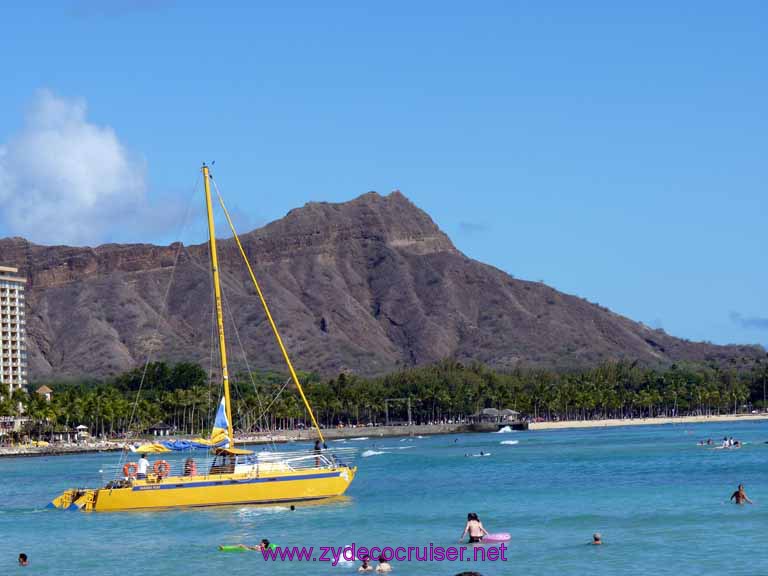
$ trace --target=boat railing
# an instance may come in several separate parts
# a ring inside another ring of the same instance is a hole
[[[278,471],[289,471],[308,470],[316,468],[326,468],[353,467],[358,452],[357,448],[340,447],[331,449],[324,449],[317,453],[314,449],[286,451],[256,451],[250,455],[237,457],[235,467],[251,466],[256,474]],[[163,476],[191,476],[189,461],[193,461],[195,476],[217,475],[210,470],[218,464],[217,458],[222,457],[198,451],[180,452],[158,453],[147,456],[150,461],[149,478],[154,478],[153,469],[155,463],[161,461],[167,462],[169,467],[168,473]],[[104,466],[101,471],[103,478],[111,478],[117,483],[127,478],[123,468],[130,463],[113,466]]]
[[[256,454],[259,466],[263,465],[267,469],[278,466],[291,470],[300,470],[321,467],[328,467],[333,468],[345,466],[353,466],[358,450],[357,448],[335,448],[333,449],[324,449],[318,452],[312,449],[308,450],[279,452],[266,451]]]

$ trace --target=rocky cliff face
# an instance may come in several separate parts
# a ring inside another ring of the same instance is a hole
[[[759,347],[721,346],[684,341],[653,330],[579,298],[561,293],[539,283],[523,281],[463,256],[427,215],[397,191],[385,197],[372,192],[344,204],[312,203],[288,213],[284,218],[241,237],[296,366],[332,375],[348,369],[363,374],[383,373],[403,366],[433,362],[447,357],[481,361],[502,368],[526,365],[580,368],[607,359],[629,358],[656,365],[681,360],[724,360],[765,354]],[[197,361],[208,366],[212,340],[211,293],[207,246],[104,245],[94,248],[36,245],[20,238],[0,239],[0,264],[19,266],[29,279],[27,303],[30,371],[33,381],[53,377],[103,377],[141,365],[151,352],[153,359]],[[244,350],[251,367],[283,369],[281,356],[233,241],[220,241],[220,254],[231,361],[242,367]]]

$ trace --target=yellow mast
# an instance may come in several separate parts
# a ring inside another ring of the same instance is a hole
[[[205,191],[208,222],[210,254],[213,278],[216,312],[219,340],[219,346],[225,402],[225,407],[227,420],[229,443],[230,448],[234,448],[234,438],[232,425],[231,406],[224,327],[222,303],[217,254],[214,222],[209,179],[209,169],[204,163],[202,169]]]

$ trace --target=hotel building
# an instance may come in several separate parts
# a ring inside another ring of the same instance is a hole
[[[17,268],[0,266],[0,395],[11,394],[17,389],[27,385],[27,361],[25,307],[25,291],[26,279],[19,276]]]

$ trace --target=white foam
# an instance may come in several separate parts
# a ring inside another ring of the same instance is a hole
[[[369,437],[357,437],[355,438],[351,438],[348,440],[353,441],[364,441],[369,439]]]
[[[509,426],[504,426],[504,427],[495,432],[496,433],[498,434],[503,433],[511,433],[515,431]]]
[[[377,455],[385,454],[385,452],[372,450],[366,450],[360,455],[363,457],[369,457]]]
[[[280,513],[291,510],[289,507],[281,506],[257,506],[253,507],[246,507],[238,509],[238,515],[242,517],[259,516]]]
[[[351,545],[347,545],[342,548],[341,554],[335,566],[352,567],[357,559],[354,556],[355,548]],[[352,560],[348,560],[347,557],[352,557]]]
[[[508,440],[504,441],[501,441],[500,444],[503,445],[515,445],[519,444],[519,441],[517,440]]]

